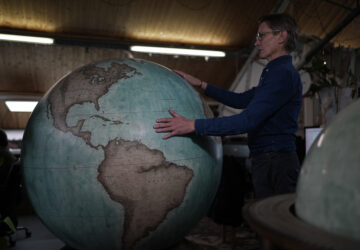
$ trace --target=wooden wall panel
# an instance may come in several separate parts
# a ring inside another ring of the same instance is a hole
[[[87,48],[83,47],[54,45],[56,46],[26,44],[5,42],[0,42],[0,54],[3,55],[0,59],[0,93],[13,94],[31,94],[42,95],[47,91],[61,78],[75,69],[91,62],[115,58],[133,57],[151,61],[158,63],[172,69],[179,69],[221,87],[226,88],[230,86],[242,64],[244,63],[244,58],[240,58],[236,56],[231,56],[224,58],[211,58],[207,61],[202,57],[193,57],[179,56],[179,57],[160,55],[151,55],[140,53],[131,53],[127,51],[114,49]],[[0,100],[0,119],[0,127],[4,128],[13,129],[24,128],[29,115],[21,113],[9,113],[2,100]]]
[[[111,58],[120,58],[130,56],[127,51],[112,49],[89,48],[72,46],[60,46],[36,45],[5,42],[0,42],[0,72],[0,91],[5,92],[37,92],[44,93],[65,74],[85,64],[95,61],[103,60]]]

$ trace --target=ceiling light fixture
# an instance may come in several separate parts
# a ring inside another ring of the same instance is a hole
[[[43,37],[25,36],[19,35],[1,34],[0,35],[0,40],[14,41],[19,42],[35,43],[46,44],[53,44],[55,39]]]
[[[11,112],[32,112],[37,104],[39,102],[35,101],[5,101],[5,103],[8,108]]]
[[[226,53],[222,51],[206,50],[190,49],[174,48],[160,47],[140,46],[132,46],[131,45],[130,50],[135,52],[154,53],[162,54],[179,55],[199,56],[208,57],[225,57]]]

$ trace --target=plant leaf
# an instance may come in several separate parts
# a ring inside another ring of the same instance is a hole
[[[3,221],[8,225],[12,232],[13,230],[14,234],[16,232],[16,228],[13,223],[11,219],[9,219],[11,218],[7,216]]]

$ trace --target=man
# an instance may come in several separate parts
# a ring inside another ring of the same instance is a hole
[[[188,82],[205,90],[205,94],[230,107],[245,109],[242,113],[233,116],[208,119],[189,120],[170,109],[171,118],[160,118],[154,126],[157,133],[170,132],[162,138],[166,139],[173,136],[186,134],[194,132],[199,135],[228,135],[248,133],[248,140],[252,161],[251,171],[256,198],[263,198],[273,195],[294,192],[299,170],[299,163],[296,152],[295,135],[297,128],[297,122],[302,100],[302,87],[299,75],[292,63],[292,59],[289,53],[294,50],[297,36],[297,26],[295,22],[288,14],[275,14],[262,17],[259,22],[257,37],[255,44],[259,51],[259,57],[269,62],[262,72],[258,86],[240,94],[221,89],[180,71],[174,71]]]

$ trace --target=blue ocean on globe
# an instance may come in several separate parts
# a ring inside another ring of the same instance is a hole
[[[44,96],[34,110],[27,125],[23,140],[23,161],[25,185],[33,207],[44,224],[63,242],[76,249],[164,249],[178,243],[205,214],[211,205],[219,184],[221,175],[222,147],[219,138],[198,136],[194,135],[173,137],[166,140],[161,139],[164,134],[154,132],[155,119],[162,117],[170,117],[169,108],[190,119],[210,117],[209,110],[197,92],[180,77],[165,67],[148,61],[133,59],[114,59],[89,64],[77,69],[60,79]]]

